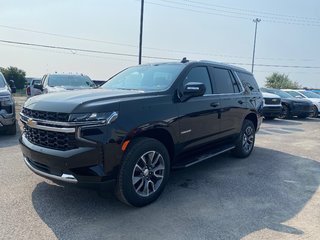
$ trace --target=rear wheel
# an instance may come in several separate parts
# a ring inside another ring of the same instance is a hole
[[[255,128],[253,122],[249,120],[245,119],[243,124],[241,132],[237,141],[235,149],[232,150],[232,154],[236,157],[243,158],[248,157],[251,153],[253,149],[255,140]]]
[[[164,145],[160,142],[151,138],[138,138],[131,142],[123,158],[123,162],[119,172],[116,188],[116,194],[119,199],[126,204],[138,207],[141,207],[151,203],[159,197],[165,186],[169,177],[170,165],[170,160],[168,152]]]

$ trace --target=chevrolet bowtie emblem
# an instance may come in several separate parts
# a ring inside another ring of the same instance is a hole
[[[37,124],[38,123],[31,118],[29,118],[27,122],[27,125],[30,127],[35,127]]]

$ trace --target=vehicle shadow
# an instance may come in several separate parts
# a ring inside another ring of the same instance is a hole
[[[0,148],[10,147],[13,146],[18,145],[19,141],[19,137],[21,134],[21,132],[19,127],[17,124],[17,131],[16,135],[7,135],[3,132],[0,132]]]
[[[164,192],[156,202],[143,208],[137,208],[129,207],[117,201],[112,193],[112,188],[105,189],[105,194],[101,195],[97,191],[72,187],[63,187],[45,182],[39,183],[32,193],[32,200],[34,208],[40,217],[52,230],[58,239],[222,239],[239,239],[255,231],[266,228],[295,235],[304,234],[301,230],[282,224],[286,221],[294,217],[308,202],[320,185],[320,162],[268,149],[256,147],[251,156],[245,159],[234,159],[228,153],[186,169],[172,172],[169,182]]]

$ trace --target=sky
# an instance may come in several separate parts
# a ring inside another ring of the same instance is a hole
[[[175,61],[186,57],[191,60],[209,60],[233,64],[251,71],[251,67],[255,26],[253,19],[260,18],[262,22],[258,22],[254,74],[260,86],[265,85],[265,78],[275,72],[286,74],[293,80],[306,87],[320,88],[320,18],[319,13],[320,1],[316,0],[301,1],[297,0],[191,0],[145,0],[144,9],[144,18],[142,60],[143,64],[156,62]],[[83,73],[93,79],[106,80],[124,68],[138,64],[140,14],[141,0],[30,0],[26,1],[10,0],[0,0],[0,67],[14,66],[26,71],[27,77],[41,77],[47,73]],[[4,41],[19,42],[69,48],[66,50],[5,43]],[[80,50],[92,50],[96,53]]]

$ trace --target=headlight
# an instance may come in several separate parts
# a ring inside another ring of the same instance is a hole
[[[5,97],[1,97],[0,100],[0,105],[3,106],[9,106],[13,105],[13,100],[11,96],[7,96]]]
[[[109,112],[105,113],[87,113],[71,114],[69,118],[69,121],[72,122],[82,122],[93,121],[97,121],[100,123],[104,123],[109,124],[116,120],[118,116],[118,113],[116,112]]]

